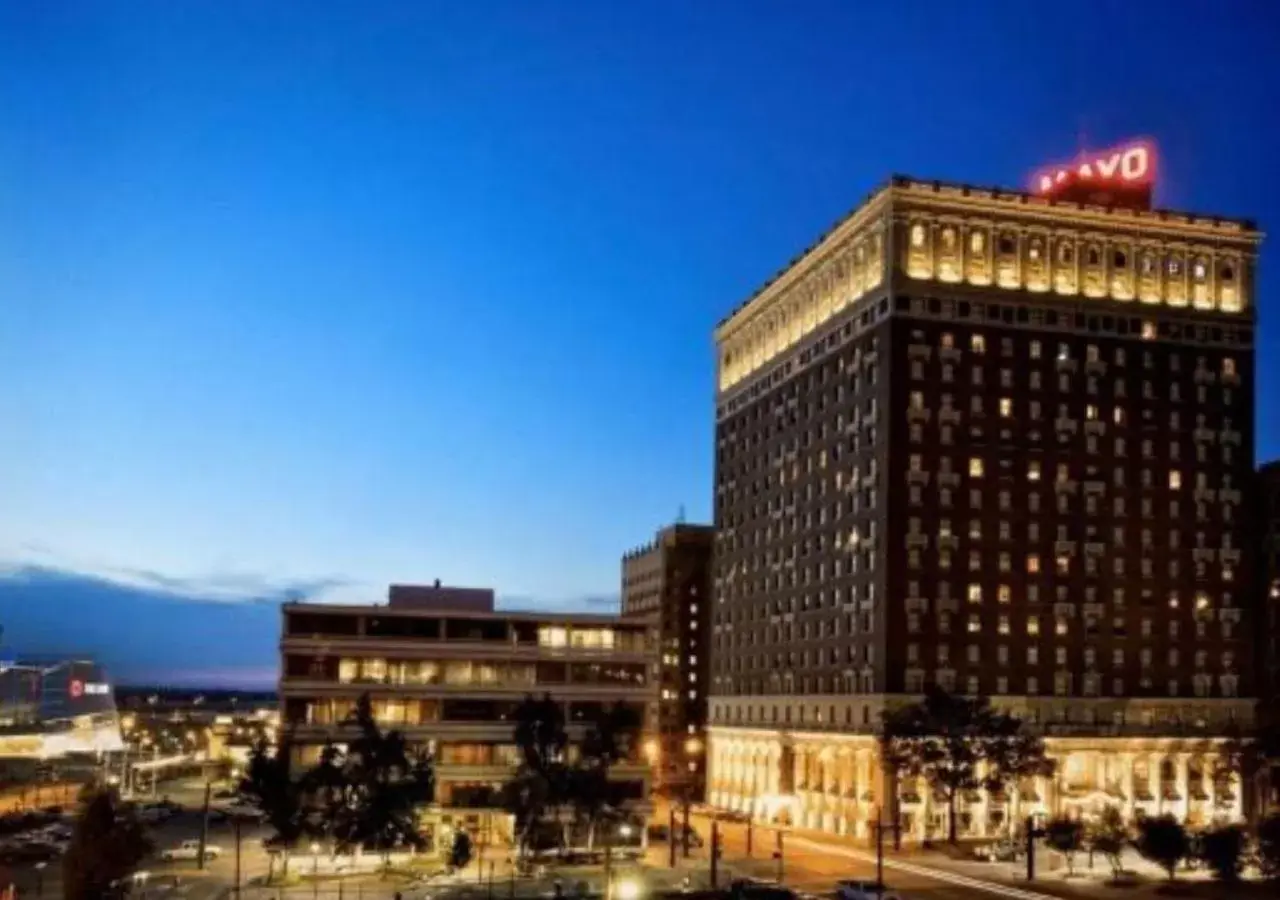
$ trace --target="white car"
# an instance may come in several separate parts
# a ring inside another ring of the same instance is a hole
[[[868,881],[847,880],[838,882],[837,887],[837,894],[838,900],[902,900],[901,895],[876,882]]]
[[[168,861],[189,860],[197,860],[199,856],[200,842],[196,840],[187,840],[175,847],[169,848],[161,853],[161,859]],[[210,860],[215,859],[222,853],[221,848],[211,844],[205,844],[205,858]]]

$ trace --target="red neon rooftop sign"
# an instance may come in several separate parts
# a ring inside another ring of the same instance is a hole
[[[1149,207],[1156,170],[1157,155],[1154,143],[1143,138],[1103,151],[1083,152],[1075,161],[1047,166],[1037,171],[1032,180],[1032,191],[1037,194],[1089,203]]]

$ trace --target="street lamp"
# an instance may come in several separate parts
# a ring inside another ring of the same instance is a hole
[[[318,898],[318,854],[321,846],[318,843],[313,842],[310,846],[311,851],[313,855],[313,898]]]

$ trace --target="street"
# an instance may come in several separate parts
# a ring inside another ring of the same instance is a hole
[[[851,847],[846,843],[787,833],[783,837],[783,883],[805,893],[824,895],[832,893],[837,881],[848,879],[874,880],[876,876],[874,851]],[[939,871],[900,859],[887,851],[885,861],[884,882],[907,900],[974,900],[978,898],[1005,897],[1014,900],[1038,900],[1049,895],[1027,888],[1015,888]],[[752,855],[747,855],[747,826],[743,823],[720,822],[719,827],[722,843],[721,884],[735,877],[777,879],[778,865],[773,855],[777,847],[777,830],[757,825],[753,828]],[[693,814],[690,818],[691,825],[710,846],[711,822],[709,816]],[[703,848],[694,858],[707,864],[708,848]]]

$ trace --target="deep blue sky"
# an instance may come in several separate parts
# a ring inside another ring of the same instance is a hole
[[[1280,14],[1273,2],[953,3],[649,2],[103,2],[0,3],[0,559],[174,588],[174,596],[238,593],[269,597],[316,584],[375,600],[386,581],[440,577],[540,603],[568,603],[617,591],[617,556],[685,507],[691,519],[710,513],[713,323],[891,172],[1019,186],[1036,165],[1142,133],[1162,147],[1161,204],[1280,222],[1279,156]],[[1275,395],[1274,246],[1263,257],[1260,456],[1280,454]],[[1,593],[0,621],[46,635],[49,619]],[[173,625],[198,628],[206,605],[173,600]],[[175,665],[217,669],[219,647],[202,659],[185,650]],[[172,662],[151,641],[135,641],[137,653],[161,668]],[[130,640],[103,623],[73,642]]]

